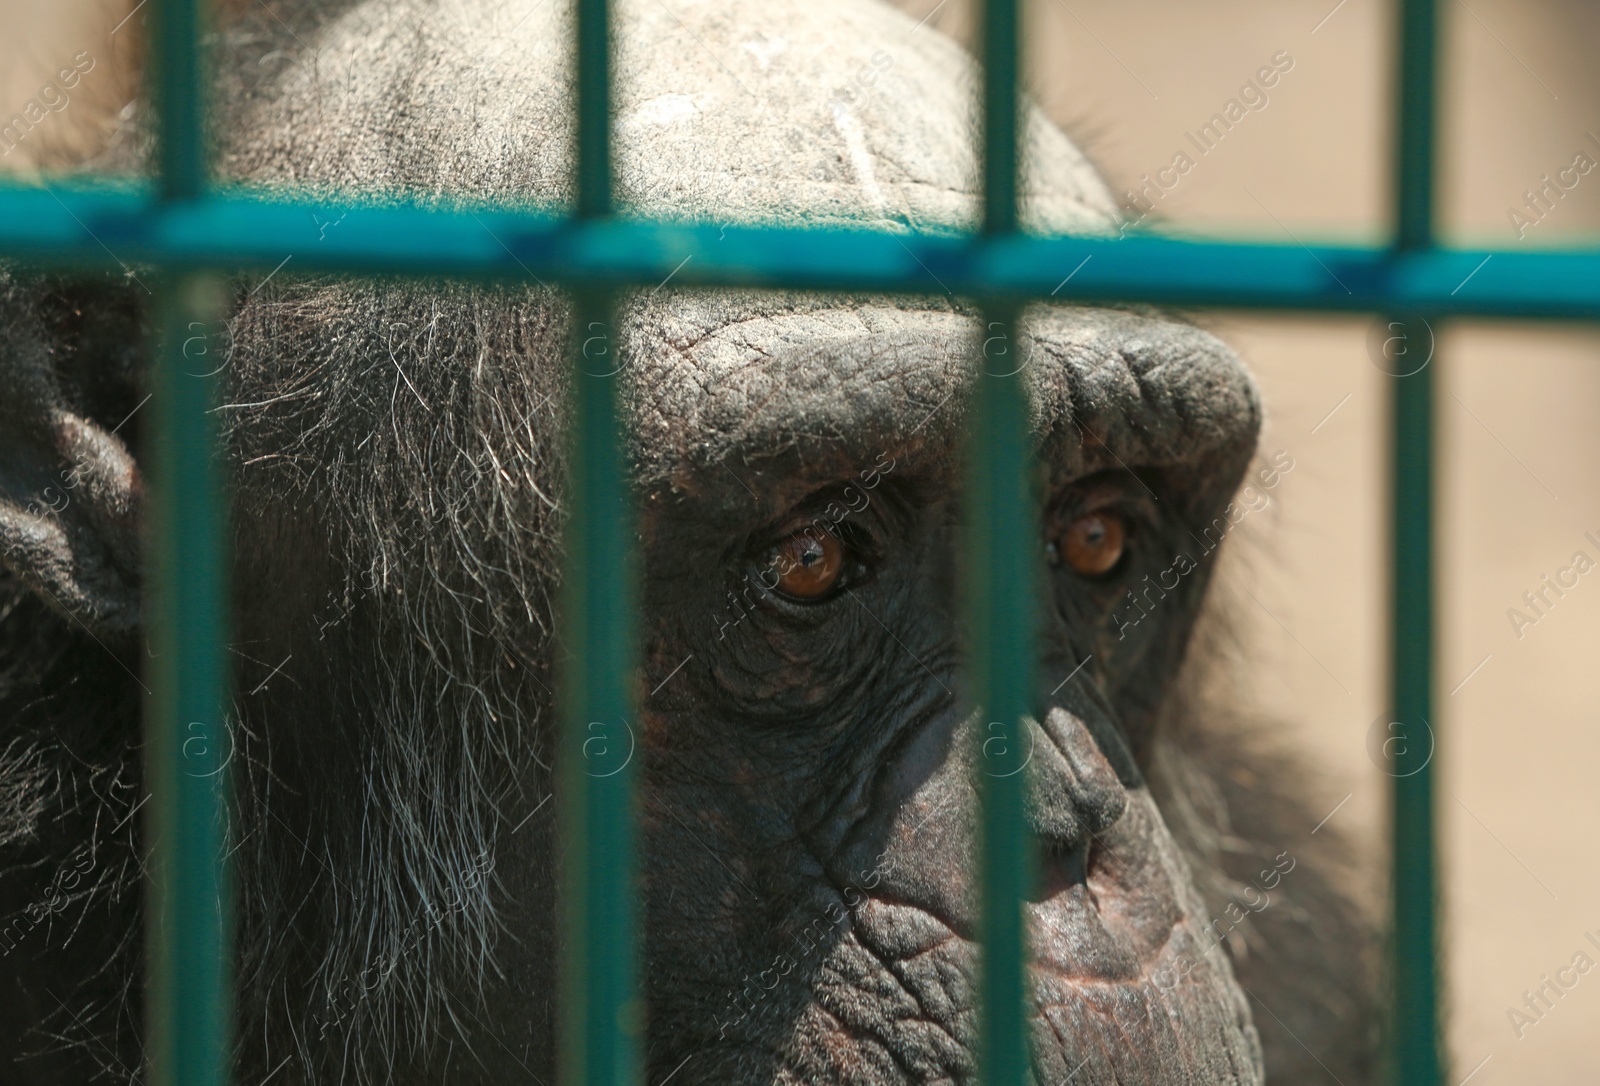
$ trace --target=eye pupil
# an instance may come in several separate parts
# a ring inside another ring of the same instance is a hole
[[[791,536],[779,543],[771,552],[770,565],[777,574],[776,589],[787,596],[799,599],[814,599],[825,594],[837,584],[843,571],[845,553],[842,544],[831,535],[824,533],[802,532]]]
[[[1058,550],[1072,569],[1082,575],[1093,576],[1106,573],[1116,566],[1124,551],[1126,528],[1123,518],[1114,512],[1096,512],[1079,517],[1068,525],[1058,546]]]

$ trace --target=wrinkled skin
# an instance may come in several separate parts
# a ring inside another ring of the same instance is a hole
[[[580,754],[555,743],[553,686],[566,649],[553,635],[563,497],[561,439],[572,379],[621,381],[641,534],[640,710],[627,741],[638,760],[648,1079],[686,1084],[974,1082],[976,774],[984,772],[982,717],[962,690],[961,433],[979,368],[977,317],[944,299],[841,298],[673,289],[627,294],[613,340],[625,365],[616,377],[567,376],[567,306],[548,289],[238,278],[220,324],[197,331],[193,373],[218,384],[234,497],[235,694],[225,745],[235,794],[229,845],[238,885],[239,1081],[549,1082],[555,1070],[556,819],[551,764]],[[1151,784],[1180,755],[1178,678],[1261,419],[1256,392],[1235,355],[1207,333],[1157,313],[1037,306],[1005,336],[1029,389],[1037,462],[1039,660],[1022,743],[1039,885],[1029,901],[1035,1078],[1045,1084],[1253,1083],[1300,1057],[1264,1049],[1226,944],[1205,935],[1219,904],[1210,888],[1273,861],[1250,853],[1224,875],[1191,810]],[[12,272],[0,284],[0,376],[26,392],[0,409],[1,723],[0,910],[25,915],[68,861],[89,871],[2,960],[4,1059],[24,1059],[30,1082],[125,1081],[139,1064],[137,821],[140,597],[142,335],[151,319],[126,281],[64,281]],[[619,186],[629,207],[655,215],[959,228],[972,212],[970,132],[952,84],[967,71],[958,51],[888,11],[843,3],[749,12],[706,2],[680,10],[709,55],[649,48],[670,26],[659,10],[622,6]],[[239,179],[450,195],[561,199],[569,157],[560,125],[559,19],[550,11],[370,4],[281,13],[310,44],[314,65],[259,13],[227,37],[222,162]],[[1061,134],[1035,127],[1029,220],[1048,229],[1106,229],[1105,189]],[[849,556],[840,590],[810,603],[771,590],[766,555],[789,532],[822,522]],[[1118,511],[1129,525],[1125,557],[1105,575],[1077,574],[1051,552],[1066,524],[1089,509]],[[818,92],[881,46],[893,53],[897,98],[832,104]],[[59,510],[38,501],[54,471],[86,479]],[[1303,1033],[1322,993],[1276,1000]],[[313,222],[301,246],[338,227]]]
[[[685,935],[650,945],[647,975],[663,1024],[665,1071],[687,1056],[704,1081],[866,1082],[963,1081],[972,1074],[975,866],[970,861],[982,734],[960,698],[957,416],[906,417],[905,400],[934,404],[962,388],[959,324],[942,318],[921,351],[855,356],[848,345],[814,360],[774,358],[794,388],[713,447],[730,471],[701,467],[648,524],[646,625],[655,676],[685,665],[652,699],[647,719],[647,869],[652,927]],[[1116,688],[1158,683],[1173,669],[1205,575],[1172,591],[1166,621],[1120,631],[1112,613],[1218,512],[1257,425],[1253,394],[1234,359],[1209,336],[1125,314],[1063,313],[1029,346],[1042,430],[1040,573],[1048,587],[1028,766],[1033,826],[1045,859],[1029,918],[1035,948],[1036,1046],[1040,1081],[1118,1081],[1256,1081],[1259,1056],[1248,1012],[1223,955],[1202,953],[1203,912],[1184,861],[1140,777],[1138,698],[1117,705]],[[795,605],[764,589],[759,554],[775,537],[854,507],[842,517],[871,568],[829,602]],[[1045,562],[1044,538],[1088,502],[1125,511],[1133,527],[1129,555],[1110,578],[1090,579]],[[837,384],[806,400],[810,426],[838,437],[778,452],[787,408],[824,363]],[[740,384],[771,378],[729,374],[699,417],[717,418],[718,399],[746,402]],[[1226,425],[1194,425],[1182,417],[1203,395]],[[677,978],[709,970],[715,981],[686,998]],[[729,584],[709,582],[703,571],[722,562]],[[1190,353],[1178,366],[1159,363],[1180,347]],[[690,825],[687,811],[716,813]]]

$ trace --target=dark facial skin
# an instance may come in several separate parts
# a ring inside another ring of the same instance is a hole
[[[813,408],[839,436],[833,445],[762,457],[759,419],[745,447],[730,442],[725,462],[647,522],[645,620],[652,688],[645,719],[644,861],[650,931],[675,934],[647,941],[653,1070],[692,1082],[967,1082],[974,1070],[975,773],[983,771],[982,734],[961,688],[960,470],[951,418],[936,419],[907,443],[903,424],[872,419],[872,402],[844,391]],[[1036,1073],[1041,1081],[1107,1082],[1252,1081],[1259,1056],[1248,1013],[1221,952],[1203,953],[1203,917],[1183,862],[1142,780],[1138,742],[1113,691],[1173,662],[1207,575],[1202,567],[1168,592],[1151,595],[1167,613],[1123,630],[1112,614],[1179,552],[1204,556],[1189,537],[1193,504],[1175,489],[1216,463],[1141,464],[1106,419],[1091,447],[1068,417],[1045,416],[1039,495],[1040,657],[1033,718],[1026,723],[1031,824],[1040,857],[1040,884],[1027,909],[1034,954]],[[786,597],[768,558],[775,542],[816,525],[831,529],[848,556],[835,589],[815,600]],[[1089,508],[1127,525],[1122,557],[1108,572],[1087,576],[1046,557],[1051,537]],[[1069,371],[1041,362],[1040,383],[1061,382]],[[914,369],[949,374],[946,359],[922,359]],[[1218,1036],[1228,1041],[1197,1060],[1194,1054]],[[1179,425],[1170,417],[1151,420],[1156,431]],[[1228,454],[1249,434],[1229,434]]]

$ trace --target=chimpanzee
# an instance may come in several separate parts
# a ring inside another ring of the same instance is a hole
[[[651,1084],[973,1082],[978,715],[963,685],[962,437],[982,351],[1027,381],[1037,467],[1039,656],[1026,735],[1028,816],[1041,876],[1029,900],[1034,1078],[1043,1085],[1370,1081],[1376,1052],[1373,943],[1330,828],[1313,840],[1299,772],[1219,681],[1219,620],[1202,613],[1219,545],[1253,499],[1294,465],[1290,453],[1257,454],[1260,396],[1236,355],[1188,319],[1144,307],[1031,306],[1017,328],[988,327],[930,273],[920,296],[844,296],[660,284],[627,292],[608,338],[624,407],[641,561],[639,711],[642,985]],[[231,491],[234,695],[213,735],[230,781],[238,1083],[551,1082],[556,1058],[557,848],[555,689],[566,652],[555,625],[570,389],[570,303],[559,287],[301,275],[293,262],[341,227],[332,210],[286,240],[283,264],[229,278],[222,318],[183,345],[191,379],[214,383]],[[143,468],[151,318],[146,268],[108,276],[0,272],[0,920],[0,1081],[38,1083],[140,1080],[142,1007]],[[616,182],[622,216],[950,234],[977,223],[974,63],[933,29],[869,0],[628,0],[616,10]],[[561,0],[272,1],[234,13],[212,40],[214,161],[220,180],[340,204],[401,199],[459,208],[491,200],[558,212],[573,202],[571,11]],[[1035,231],[1111,234],[1118,212],[1100,176],[1067,138],[1031,109],[1025,116],[1024,222]],[[93,170],[139,170],[150,156],[145,107],[136,103]]]

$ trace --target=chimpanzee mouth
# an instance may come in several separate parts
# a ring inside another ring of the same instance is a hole
[[[1167,837],[1147,794],[1136,790],[1119,824],[1044,855],[1037,891],[1025,905],[1030,951],[1031,1012],[1029,1030],[1035,1079],[1042,1084],[1149,1086],[1189,1083],[1253,1085],[1262,1079],[1261,1051],[1245,996],[1234,980],[1231,963],[1219,945],[1203,945],[1203,911]],[[853,911],[849,930],[830,962],[817,999],[836,1027],[830,1041],[795,1036],[810,1057],[826,1050],[826,1075],[808,1058],[809,1082],[974,1082],[978,1024],[976,989],[981,952],[976,942],[974,912],[875,895]],[[886,992],[894,993],[889,1016],[864,1009],[884,1002]]]
[[[1084,923],[1084,914],[1098,912],[1086,882],[1027,907],[1033,948],[1058,948],[1070,932],[1069,952],[1036,952],[1029,966],[1033,997],[1028,1029],[1035,1082],[1052,1086],[1171,1086],[1175,1084],[1254,1086],[1262,1081],[1260,1046],[1245,1001],[1221,952],[1202,952],[1196,923],[1188,916],[1175,917],[1149,955],[1134,953],[1130,940],[1109,922]],[[848,935],[837,945],[817,988],[815,1009],[796,1022],[774,1082],[886,1084],[977,1081],[978,1016],[975,1008],[979,947],[942,919],[914,905],[873,900],[862,904]]]

